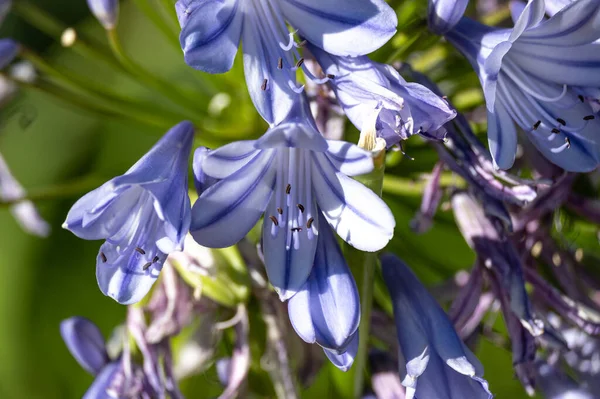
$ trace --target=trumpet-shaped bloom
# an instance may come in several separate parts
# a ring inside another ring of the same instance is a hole
[[[269,130],[260,140],[235,142],[210,152],[203,160],[202,167],[204,174],[221,180],[204,191],[193,206],[191,234],[199,244],[210,247],[227,247],[241,240],[254,226],[264,213],[262,241],[267,271],[270,280],[283,300],[291,298],[304,284],[310,273],[315,257],[320,225],[319,212],[344,240],[361,250],[376,251],[384,247],[393,235],[394,217],[386,205],[373,191],[347,176],[363,174],[373,169],[371,154],[349,143],[338,141],[326,141],[316,129],[306,102],[302,101],[297,103],[285,122]]]
[[[384,279],[392,299],[400,349],[400,374],[403,379],[402,383],[406,388],[407,399],[417,398],[422,399],[434,398],[439,399],[492,399],[486,381],[482,379],[483,369],[478,360],[459,338],[452,324],[442,309],[408,267],[398,258],[390,254],[384,254],[381,258]]]
[[[388,146],[392,146],[414,134],[419,133],[433,132],[455,117],[456,111],[450,108],[449,104],[430,90],[420,84],[406,82],[393,67],[371,61],[368,57],[342,57],[329,54],[315,46],[309,45],[310,50],[328,76],[332,77],[329,82],[334,90],[338,101],[351,122],[360,130],[375,122],[377,135],[385,139]]]
[[[227,72],[232,66],[240,41],[243,45],[245,75],[249,92],[258,111],[268,123],[277,124],[283,120],[293,106],[294,99],[303,88],[297,88],[295,74],[297,69],[307,70],[297,49],[300,45],[294,42],[293,37],[289,32],[286,21],[307,40],[333,54],[358,56],[374,51],[390,39],[396,31],[397,19],[393,10],[382,0],[332,0],[325,2],[314,0],[179,0],[176,7],[182,28],[180,39],[186,62],[192,67],[211,73]]]
[[[170,130],[157,144],[123,175],[115,178],[81,198],[71,209],[63,226],[81,238],[90,240],[105,239],[97,258],[97,280],[102,292],[123,304],[135,303],[144,297],[156,280],[169,253],[183,248],[183,242],[190,225],[190,204],[187,192],[187,167],[193,139],[193,126],[188,122],[183,122]]]
[[[600,36],[600,0],[581,0],[566,7],[549,19],[544,20],[545,5],[543,0],[532,0],[525,7],[513,29],[498,29],[485,26],[464,17],[446,36],[470,61],[477,72],[483,85],[488,113],[488,138],[492,155],[497,166],[503,169],[509,168],[514,162],[517,143],[516,123],[544,156],[557,165],[569,171],[589,171],[596,167],[600,159],[600,150],[597,132],[600,128],[600,122],[590,104],[584,100],[579,88],[598,89],[600,85],[600,43],[595,42]]]
[[[428,7],[428,25],[430,30],[436,34],[443,35],[454,27],[460,20],[463,16],[468,5],[468,0],[429,0]]]
[[[358,328],[360,319],[360,302],[356,285],[353,277],[348,267],[333,233],[323,215],[319,215],[321,228],[319,234],[315,258],[311,273],[306,282],[299,292],[291,298],[288,304],[288,310],[291,323],[295,330],[302,339],[309,343],[316,343],[338,355],[346,352]]]

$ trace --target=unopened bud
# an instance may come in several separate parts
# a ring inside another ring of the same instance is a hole
[[[117,23],[119,11],[119,0],[88,0],[88,5],[92,13],[98,20],[106,30],[110,30],[114,29]]]

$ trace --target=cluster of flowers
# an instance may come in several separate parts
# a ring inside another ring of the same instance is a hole
[[[79,363],[98,377],[86,397],[142,397],[181,396],[174,376],[168,339],[179,332],[201,305],[176,270],[199,245],[211,248],[226,248],[241,242],[262,218],[261,254],[269,281],[282,301],[287,301],[290,323],[305,342],[318,344],[336,367],[348,371],[358,350],[361,311],[358,289],[334,233],[359,251],[381,251],[393,236],[396,220],[384,201],[372,190],[351,177],[372,172],[377,154],[416,134],[430,141],[441,157],[427,187],[415,227],[425,230],[440,202],[439,176],[444,165],[465,179],[471,190],[454,194],[452,203],[460,230],[479,259],[447,315],[404,263],[389,253],[381,257],[383,272],[394,305],[402,380],[408,398],[492,398],[480,364],[461,339],[469,337],[490,307],[491,299],[482,292],[484,274],[501,306],[513,344],[517,376],[532,390],[534,375],[545,376],[558,371],[534,360],[537,337],[548,339],[549,325],[536,316],[524,287],[528,280],[560,316],[596,334],[600,329],[525,264],[534,260],[528,255],[539,240],[552,240],[550,232],[533,225],[569,196],[570,174],[541,196],[532,188],[537,182],[525,181],[500,170],[512,167],[517,151],[517,125],[545,158],[537,164],[577,172],[594,170],[600,161],[599,129],[600,49],[600,0],[557,1],[531,0],[528,4],[512,3],[514,29],[492,28],[463,16],[468,0],[430,0],[428,25],[465,55],[479,75],[486,98],[490,154],[476,139],[463,115],[458,115],[436,86],[405,66],[403,70],[419,83],[407,83],[396,68],[372,61],[366,56],[382,46],[396,33],[397,15],[383,0],[221,0],[179,0],[175,5],[181,29],[180,41],[187,65],[208,73],[223,73],[231,70],[241,41],[246,82],[252,102],[269,128],[259,140],[234,142],[217,149],[196,148],[193,158],[193,177],[198,198],[192,207],[188,193],[188,167],[195,132],[192,123],[183,121],[165,134],[156,145],[126,172],[79,199],[71,209],[63,226],[84,240],[104,240],[96,259],[96,275],[101,291],[123,305],[137,304],[149,293],[162,272],[161,282],[144,309],[153,315],[153,322],[147,327],[142,308],[130,306],[126,326],[144,356],[144,366],[135,365],[127,348],[109,358],[102,336],[92,322],[79,318],[69,319],[60,327],[65,341]],[[310,99],[297,78],[300,71],[309,84],[327,85],[349,120],[361,131],[361,145],[324,139],[312,114]],[[236,316],[239,333],[234,356],[226,368],[228,390],[236,391],[247,371],[248,343],[243,341],[247,320],[241,309]],[[118,0],[87,0],[91,10],[107,30],[117,25]],[[0,69],[17,57],[20,47],[9,38],[0,40]],[[6,183],[24,199],[24,194],[0,158],[0,194],[7,195]],[[19,220],[39,219],[31,203],[23,202],[28,211]],[[530,206],[515,219],[506,206],[521,210],[529,202]],[[6,14],[11,1],[0,2],[0,13]]]

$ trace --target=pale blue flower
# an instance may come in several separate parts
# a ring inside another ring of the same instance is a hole
[[[331,78],[329,82],[335,92],[337,100],[352,123],[360,130],[367,128],[374,123],[377,130],[377,135],[385,139],[388,146],[392,146],[414,134],[433,132],[455,117],[456,113],[446,101],[421,84],[406,82],[392,66],[373,62],[367,56],[353,57],[341,57],[330,54],[310,44],[309,49],[324,70]]]
[[[117,24],[119,12],[119,0],[87,0],[88,6],[93,15],[94,15],[106,30],[114,29]]]
[[[288,311],[291,323],[297,333],[305,342],[318,344],[333,354],[341,355],[347,351],[358,329],[360,318],[360,301],[356,284],[343,256],[333,232],[322,214],[319,221],[320,229],[314,262],[310,276],[298,293],[291,298],[288,304]]]
[[[463,16],[470,0],[429,0],[428,7],[428,25],[430,30],[436,34],[443,35],[454,27],[460,20]]]
[[[297,49],[300,45],[294,42],[293,33],[289,32],[286,21],[307,40],[333,54],[357,56],[371,52],[379,48],[393,36],[396,30],[397,20],[395,13],[383,0],[332,0],[324,2],[317,0],[179,0],[176,7],[182,28],[180,39],[186,61],[190,66],[211,73],[227,72],[232,66],[240,41],[243,45],[245,75],[251,98],[262,117],[271,124],[278,124],[286,117],[302,87],[296,87],[296,70],[301,68],[311,77]]]
[[[488,113],[488,135],[491,153],[497,166],[503,169],[509,168],[514,162],[517,144],[517,134],[515,123],[521,127],[539,151],[552,162],[568,171],[588,171],[596,168],[600,159],[599,137],[600,119],[596,117],[590,103],[582,100],[579,88],[598,89],[600,85],[600,44],[596,41],[600,36],[600,0],[581,0],[571,4],[549,19],[544,20],[545,4],[543,0],[531,0],[524,9],[513,29],[501,29],[488,27],[464,17],[445,37],[468,58],[479,75],[484,91]]]
[[[406,399],[422,399],[489,399],[493,398],[483,377],[483,368],[475,356],[461,341],[447,315],[409,268],[400,259],[390,254],[381,255],[383,276],[392,300],[400,349],[400,372],[403,384],[406,388]]]
[[[316,129],[304,96],[299,96],[294,108],[284,123],[270,129],[259,140],[235,142],[208,153],[201,164],[204,174],[221,180],[202,193],[192,208],[191,234],[199,244],[210,247],[226,247],[237,243],[252,229],[264,213],[262,241],[268,277],[283,299],[289,299],[304,285],[311,271],[317,246],[320,220],[319,213],[323,213],[325,219],[343,239],[360,250],[376,251],[384,247],[391,238],[395,224],[393,216],[386,204],[372,191],[348,176],[363,174],[373,169],[371,154],[349,143],[338,141],[326,141]]]
[[[171,129],[157,144],[123,175],[115,178],[81,198],[71,209],[63,226],[81,238],[92,240],[105,239],[97,258],[97,279],[102,292],[123,304],[135,303],[143,298],[157,279],[168,254],[173,251],[182,250],[184,239],[188,231],[190,222],[190,204],[187,192],[188,161],[193,139],[193,126],[188,122],[183,122]]]

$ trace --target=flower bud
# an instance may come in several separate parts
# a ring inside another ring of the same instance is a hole
[[[119,0],[88,0],[88,5],[92,13],[99,21],[106,30],[114,29],[117,23],[119,11]]]

